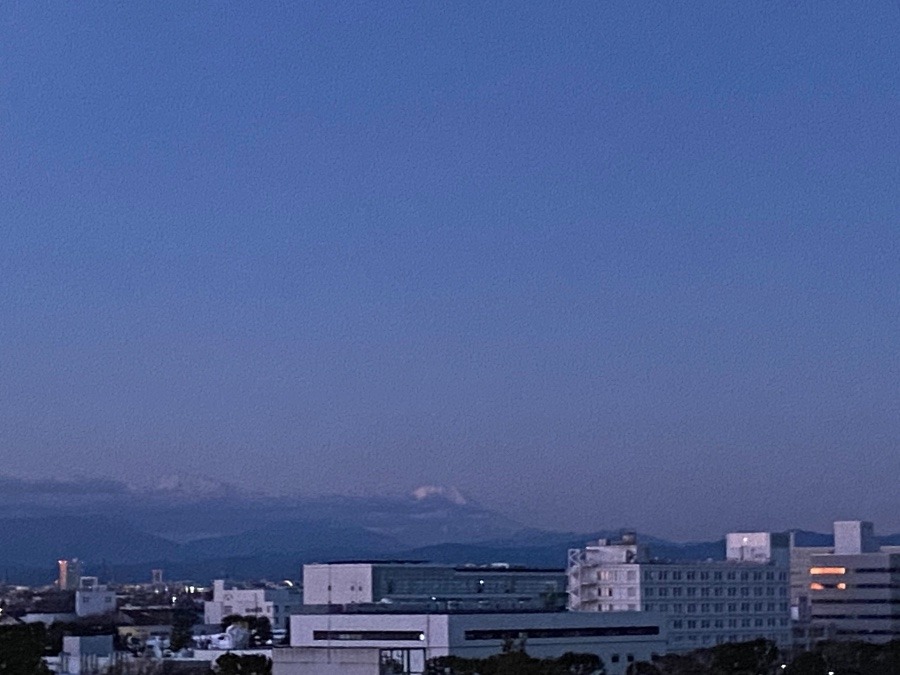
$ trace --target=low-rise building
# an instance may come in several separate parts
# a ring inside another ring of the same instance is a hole
[[[283,630],[287,628],[288,618],[293,611],[297,611],[302,603],[301,593],[294,588],[240,588],[226,587],[225,580],[215,580],[213,586],[213,599],[204,603],[204,622],[208,624],[220,624],[225,617],[232,615],[263,617],[268,618],[273,628]]]
[[[96,577],[83,577],[80,581],[80,586],[75,592],[75,612],[78,617],[94,616],[114,613],[117,608],[116,593],[104,585],[99,584]]]
[[[524,645],[528,654],[541,658],[557,658],[567,652],[596,654],[602,658],[608,675],[622,675],[633,661],[650,661],[654,655],[666,653],[667,639],[663,618],[650,612],[585,613],[559,611],[555,612],[397,612],[386,609],[345,613],[343,609],[333,608],[310,612],[292,616],[290,624],[290,647],[274,650],[273,675],[378,675],[380,664],[391,663],[406,675],[422,673],[428,659],[443,656],[483,658],[500,653],[507,642],[514,641]]]

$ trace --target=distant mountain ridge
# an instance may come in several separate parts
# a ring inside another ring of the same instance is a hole
[[[564,568],[568,549],[585,545],[588,541],[619,536],[620,529],[609,529],[587,533],[546,531],[527,527],[479,505],[454,488],[423,486],[407,497],[286,497],[247,493],[229,485],[204,480],[172,479],[152,488],[137,488],[113,481],[30,481],[0,476],[0,575],[10,582],[49,583],[54,577],[56,559],[77,557],[85,561],[87,572],[120,581],[145,580],[152,567],[164,567],[168,578],[190,579],[203,583],[214,577],[253,578],[298,578],[302,563],[348,558],[411,559],[451,564],[504,562],[517,565]],[[667,559],[722,559],[724,540],[677,543],[639,533],[656,557]],[[801,531],[795,534],[799,546],[831,545],[830,535]],[[900,534],[879,538],[883,544],[900,544]]]

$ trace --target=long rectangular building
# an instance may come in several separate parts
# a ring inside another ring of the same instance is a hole
[[[451,612],[442,613],[343,612],[319,611],[291,616],[290,625],[290,649],[275,649],[273,675],[377,675],[379,664],[389,660],[400,665],[401,672],[413,675],[423,672],[427,659],[451,655],[469,658],[483,658],[498,654],[509,641],[518,642],[533,657],[556,658],[567,652],[592,653],[602,657],[609,675],[623,675],[629,664],[636,661],[650,661],[654,655],[665,654],[667,647],[666,629],[659,615],[647,612],[626,612],[603,614],[564,612]]]

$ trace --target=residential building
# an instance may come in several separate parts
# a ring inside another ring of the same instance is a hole
[[[401,561],[358,561],[303,565],[304,603],[308,605],[342,605],[390,602],[409,604],[440,604],[451,608],[532,609],[562,609],[565,603],[565,572],[561,569],[538,569],[513,567],[503,564],[484,566],[450,566]]]
[[[79,617],[102,615],[114,613],[117,608],[116,593],[104,585],[99,584],[96,577],[81,577],[79,588],[75,592],[75,613]]]
[[[567,652],[595,653],[603,659],[608,675],[623,675],[629,664],[635,661],[648,661],[656,654],[666,653],[667,641],[662,617],[648,612],[622,612],[614,613],[461,611],[457,612],[396,612],[385,606],[380,610],[346,612],[343,608],[306,606],[305,613],[292,616],[290,624],[290,647],[274,650],[273,675],[378,675],[380,665],[389,662],[398,666],[405,675],[423,673],[426,660],[436,657],[452,655],[470,658],[483,658],[500,653],[507,641],[524,641],[528,654],[542,658],[556,658]]]
[[[215,580],[213,584],[213,600],[204,602],[204,622],[208,624],[220,624],[225,617],[231,615],[267,617],[274,629],[286,630],[290,613],[296,611],[302,603],[301,593],[293,588],[242,588],[226,587],[225,580]]]
[[[601,540],[582,549],[570,549],[568,571],[569,610],[581,612],[615,612],[630,611],[659,613],[665,618],[670,651],[685,651],[723,643],[765,638],[782,645],[790,645],[791,637],[789,594],[789,540],[787,535],[756,532],[730,533],[726,539],[726,561],[655,561],[633,535],[627,535],[618,541]]]

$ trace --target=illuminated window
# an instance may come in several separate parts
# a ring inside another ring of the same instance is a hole
[[[847,586],[847,584],[843,582],[837,584],[837,588],[841,590],[846,590]]]
[[[814,582],[810,584],[810,589],[813,590],[824,590],[824,586],[823,585],[819,583]]]
[[[809,573],[812,575],[842,575],[846,573],[846,568],[842,567],[811,567]]]

